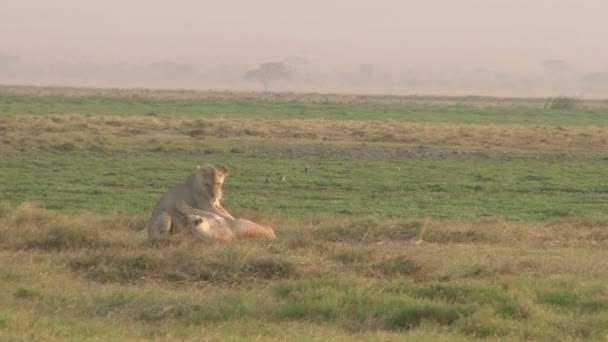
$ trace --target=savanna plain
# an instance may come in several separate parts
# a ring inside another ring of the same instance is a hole
[[[562,108],[552,108],[545,99],[462,97],[308,95],[179,91],[14,87],[3,86],[0,95],[0,339],[9,341],[156,340],[400,341],[537,340],[608,340],[608,101],[578,100]],[[200,240],[186,232],[163,239],[147,239],[145,223],[159,196],[202,164],[224,164],[231,170],[224,187],[224,205],[232,214],[274,227],[279,239],[218,243]]]

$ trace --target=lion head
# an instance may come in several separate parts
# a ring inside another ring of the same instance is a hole
[[[229,173],[229,170],[224,166],[215,167],[213,166],[198,166],[196,170],[199,189],[210,198],[212,202],[216,203],[222,200],[222,189],[225,179]]]

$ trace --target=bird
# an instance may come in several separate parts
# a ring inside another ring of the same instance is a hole
[[[268,184],[270,183],[269,178],[267,175],[265,178],[265,183]]]
[[[283,175],[280,177],[280,181],[285,181],[286,177],[287,176]]]
[[[308,171],[308,166],[305,166],[304,171],[306,174]]]

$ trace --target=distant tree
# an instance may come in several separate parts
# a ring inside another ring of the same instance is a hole
[[[284,79],[290,78],[291,74],[290,70],[284,63],[276,62],[266,63],[260,65],[255,69],[248,71],[245,75],[245,79],[250,80],[256,80],[262,82],[265,91],[268,91],[270,87],[270,83],[275,80]]]

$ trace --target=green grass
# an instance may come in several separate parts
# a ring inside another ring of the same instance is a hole
[[[80,341],[85,340],[336,340],[341,341],[604,340],[608,333],[608,228],[608,187],[605,173],[608,163],[602,150],[607,115],[598,108],[590,110],[583,101],[573,110],[542,110],[542,101],[486,99],[422,99],[373,98],[273,96],[187,98],[118,96],[28,96],[0,95],[0,277],[0,340]],[[233,214],[275,227],[278,239],[270,241],[242,241],[224,244],[198,240],[186,232],[165,238],[146,239],[145,226],[150,211],[163,192],[188,175],[199,164],[226,164],[231,170],[225,185],[224,206]],[[497,135],[503,135],[500,145],[490,144]],[[213,117],[225,120],[199,120],[192,117]],[[315,117],[331,120],[289,120]],[[442,123],[477,123],[472,126]]]
[[[581,109],[549,110],[524,105],[514,106],[479,105],[475,106],[458,104],[443,106],[421,103],[384,103],[372,100],[361,103],[347,103],[335,101],[312,102],[301,99],[285,101],[274,101],[256,98],[223,99],[219,98],[191,98],[181,99],[146,97],[88,96],[35,96],[0,94],[0,115],[15,114],[95,114],[172,116],[206,118],[250,118],[291,119],[322,118],[336,120],[393,120],[417,122],[424,122],[500,124],[515,123],[565,125],[608,125],[608,113],[603,109],[585,108]]]
[[[71,212],[84,210],[102,212],[122,211],[133,212],[149,211],[163,191],[182,179],[199,164],[224,163],[232,169],[225,186],[225,205],[233,211],[273,211],[289,217],[301,217],[310,214],[370,215],[396,217],[458,217],[473,218],[495,216],[513,219],[538,220],[554,217],[583,217],[607,210],[608,188],[601,170],[608,166],[605,160],[568,158],[560,160],[526,159],[517,160],[489,158],[398,159],[368,158],[351,159],[314,157],[294,159],[223,154],[208,156],[161,153],[136,154],[124,153],[105,154],[87,153],[51,154],[39,153],[3,154],[0,169],[0,200],[15,203],[34,201],[46,206]],[[287,176],[285,181],[279,180],[282,175]],[[307,164],[310,172],[303,172]],[[264,183],[268,175],[270,184]]]

